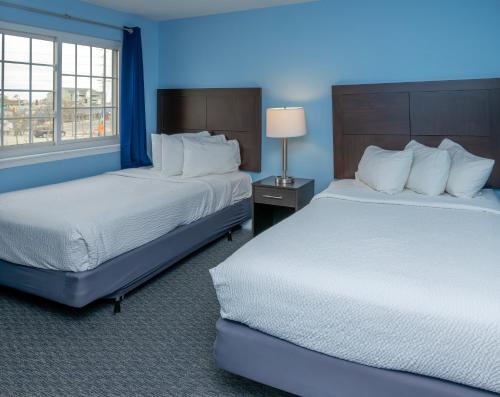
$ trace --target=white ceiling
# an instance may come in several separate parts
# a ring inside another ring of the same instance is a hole
[[[117,10],[144,16],[156,20],[166,20],[208,15],[262,8],[284,5],[309,2],[314,0],[83,0],[87,2]]]

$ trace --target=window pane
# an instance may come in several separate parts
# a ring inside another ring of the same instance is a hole
[[[106,49],[106,76],[108,77],[112,77],[113,75],[113,51],[108,49]]]
[[[5,51],[5,60],[20,62],[30,62],[30,57],[29,53],[30,51],[30,39],[25,37],[15,36],[9,35],[5,35],[4,39]]]
[[[61,131],[62,139],[66,140],[75,139],[75,109],[63,109],[62,112]]]
[[[29,143],[29,119],[5,119],[3,123],[4,127],[4,145],[10,146],[15,145],[25,144]]]
[[[90,78],[86,77],[78,77],[77,80],[77,106],[88,107],[90,106]]]
[[[92,107],[96,107],[103,106],[104,98],[104,84],[103,79],[99,78],[93,78],[92,81]]]
[[[33,142],[52,142],[54,135],[54,126],[53,119],[32,119],[32,128]]]
[[[0,33],[0,43],[4,42],[3,41],[3,34]],[[4,59],[3,58],[3,53],[0,49],[0,60]]]
[[[53,65],[54,61],[54,55],[53,57],[54,49],[54,42],[45,40],[32,39],[32,62],[35,63]]]
[[[108,106],[116,106],[116,88],[117,80],[111,79],[106,79],[106,92],[105,105]]]
[[[92,49],[88,46],[81,45],[77,45],[77,74],[80,75],[90,75],[90,51]]]
[[[62,107],[76,107],[76,102],[75,95],[76,79],[74,76],[62,76],[62,90],[61,95]]]
[[[112,135],[116,135],[116,117],[117,113],[116,109],[108,108],[106,108],[105,111],[104,119],[105,127],[105,135],[108,136]]]
[[[4,81],[4,88],[17,90],[24,89],[29,90],[29,65],[14,64],[8,63],[4,63],[4,74],[5,72]]]
[[[104,76],[104,58],[105,54],[103,48],[100,48],[92,47],[92,76],[100,76],[100,77]]]
[[[54,90],[53,81],[53,68],[50,66],[32,66],[32,90]]]
[[[75,52],[76,46],[73,44],[63,43],[62,46],[62,73],[65,74],[75,74]]]
[[[92,109],[92,136],[95,137],[105,136],[104,118],[103,113],[103,109]]]
[[[13,92],[6,91],[4,94],[4,118],[18,118],[29,117],[29,92]]]
[[[77,109],[76,122],[76,139],[89,138],[90,136],[90,109]]]
[[[33,92],[31,97],[32,105],[31,110],[32,108],[32,117],[52,118],[54,113],[54,101],[52,92]]]

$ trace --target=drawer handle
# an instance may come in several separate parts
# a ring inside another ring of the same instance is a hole
[[[262,197],[265,198],[280,200],[284,199],[283,198],[282,196],[276,196],[263,194]]]

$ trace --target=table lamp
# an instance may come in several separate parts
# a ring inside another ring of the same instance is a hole
[[[306,134],[306,123],[305,112],[302,107],[284,107],[280,108],[271,108],[267,109],[267,119],[266,136],[272,138],[282,138],[282,172],[281,176],[277,176],[275,180],[276,185],[286,186],[294,183],[294,179],[287,175],[287,142],[288,138],[299,137]]]

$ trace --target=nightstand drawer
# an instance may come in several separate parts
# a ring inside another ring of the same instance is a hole
[[[296,207],[296,194],[293,190],[274,188],[256,187],[254,190],[254,202],[257,203],[289,207]]]

